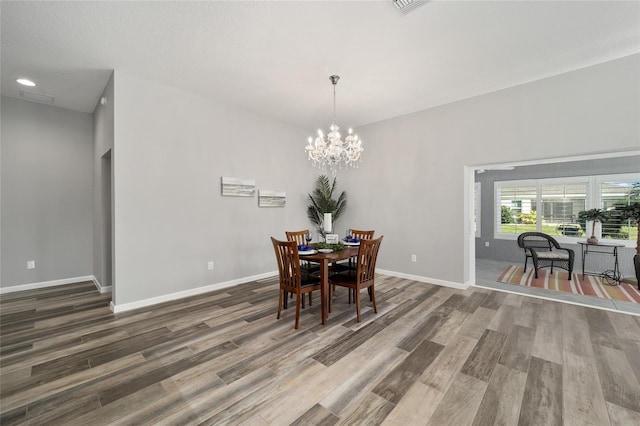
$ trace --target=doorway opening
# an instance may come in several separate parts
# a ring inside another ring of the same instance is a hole
[[[112,295],[112,300],[115,300],[115,286],[113,286],[113,260],[112,251],[113,247],[112,240],[112,163],[111,149],[101,157],[101,181],[102,185],[101,192],[101,208],[102,227],[101,231],[102,235],[101,241],[102,245],[101,250],[101,279],[102,283],[101,287],[104,289],[111,289]]]

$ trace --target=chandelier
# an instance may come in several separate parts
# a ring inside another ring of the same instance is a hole
[[[343,141],[339,131],[339,127],[336,124],[336,101],[335,88],[340,77],[332,74],[329,78],[333,86],[333,122],[330,128],[330,132],[325,136],[321,130],[318,130],[318,136],[314,139],[309,136],[308,143],[305,149],[308,153],[308,158],[312,161],[314,166],[319,168],[331,170],[335,176],[338,170],[344,166],[357,167],[363,150],[361,141],[350,128],[348,134]]]

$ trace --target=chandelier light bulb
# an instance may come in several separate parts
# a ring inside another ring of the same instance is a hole
[[[308,153],[308,157],[315,167],[331,170],[334,175],[338,172],[336,171],[343,166],[357,167],[361,158],[361,154],[364,150],[361,143],[357,135],[353,136],[353,129],[348,129],[348,134],[343,141],[340,134],[338,125],[336,125],[336,103],[335,88],[340,77],[332,74],[329,78],[333,86],[334,103],[333,110],[333,123],[331,124],[329,133],[325,136],[321,130],[318,130],[318,136],[313,144],[310,137],[309,142],[305,149]]]

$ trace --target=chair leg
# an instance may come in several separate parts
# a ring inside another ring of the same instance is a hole
[[[359,288],[355,288],[357,289],[354,289],[355,293],[355,297],[357,313],[357,322],[359,323],[361,322],[360,313],[360,293]]]
[[[328,313],[331,313],[332,311],[332,304],[333,290],[335,289],[335,285],[329,285],[328,288],[329,293],[328,302]]]
[[[373,306],[374,313],[377,313],[377,308],[375,298],[375,291],[373,283],[369,288],[371,299]]]
[[[279,301],[278,306],[277,319],[280,319],[283,302],[283,296],[284,290],[280,289],[279,294]]]
[[[302,296],[302,307],[304,310],[305,306],[305,299],[303,294]]]
[[[523,272],[526,272],[527,268],[527,265],[529,257],[527,255],[525,258],[525,263]]]
[[[301,296],[300,293],[297,293],[296,296],[296,310],[295,325],[295,329],[298,329],[299,324],[300,306],[301,302],[300,297]]]

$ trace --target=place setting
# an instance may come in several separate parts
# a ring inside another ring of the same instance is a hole
[[[352,235],[351,229],[346,230],[346,235],[343,240],[343,244],[347,246],[359,246],[360,244],[360,238],[356,237]]]
[[[300,255],[310,255],[318,253],[318,251],[311,245],[312,238],[313,236],[311,232],[309,232],[305,234],[305,238],[306,244],[301,244],[297,246],[299,256]]]

